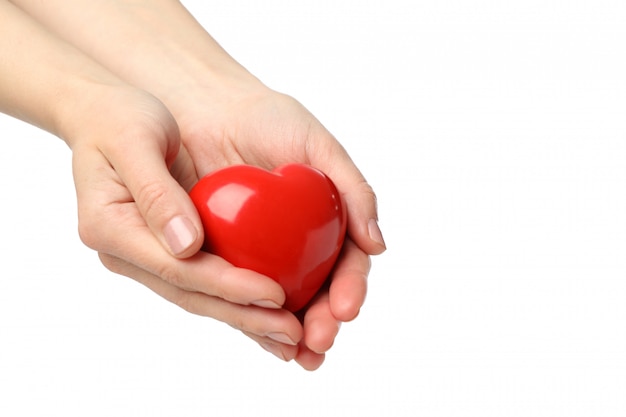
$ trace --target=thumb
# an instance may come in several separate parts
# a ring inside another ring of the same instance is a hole
[[[348,217],[348,231],[352,238],[362,250],[371,255],[375,255],[383,253],[386,249],[386,245],[378,223],[378,215],[376,195],[373,189],[360,172],[353,164],[350,163],[341,168],[337,167],[337,172],[334,180],[343,197],[347,207]]]
[[[171,150],[172,146],[179,146],[179,140],[174,140],[168,145],[170,149],[166,149],[156,141],[136,141],[124,147],[123,153],[117,161],[111,161],[122,180],[130,192],[145,222],[169,253],[178,258],[184,258],[194,255],[201,247],[204,239],[202,225],[196,210],[187,192],[172,175],[167,165],[172,165],[177,169],[171,170],[183,176],[186,182],[190,182],[189,178],[196,175],[191,159],[186,152],[179,152],[178,148]]]
[[[329,134],[330,140],[322,142],[328,146],[310,150],[309,158],[312,164],[320,169],[328,175],[336,185],[344,200],[348,215],[348,233],[356,244],[365,252],[370,255],[380,254],[386,250],[386,245],[378,223],[378,213],[376,196],[373,189],[356,166],[344,148]]]

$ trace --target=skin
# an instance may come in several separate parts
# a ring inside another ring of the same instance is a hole
[[[166,299],[195,314],[220,320],[239,330],[282,360],[295,360],[306,370],[318,369],[337,336],[341,323],[355,319],[365,300],[371,255],[381,254],[386,247],[378,226],[375,194],[340,143],[295,99],[270,89],[228,55],[178,1],[20,0],[11,2],[0,1],[0,27],[16,36],[0,38],[0,49],[9,60],[0,61],[0,79],[19,79],[17,83],[0,87],[0,109],[60,136],[72,149],[74,177],[77,195],[80,237],[86,245],[98,251],[103,264],[112,271],[137,280]],[[348,210],[348,237],[329,283],[299,316],[280,308],[285,296],[280,286],[268,277],[235,267],[218,257],[201,251],[203,227],[186,192],[206,173],[231,164],[247,163],[270,169],[288,162],[308,163],[329,174],[342,194]],[[25,46],[15,39],[27,39],[29,54],[19,53]]]

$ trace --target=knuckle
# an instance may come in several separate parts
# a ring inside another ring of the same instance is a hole
[[[211,286],[211,291],[215,297],[229,301],[233,301],[234,297],[231,291],[231,285],[230,285],[233,281],[232,273],[236,271],[234,268],[225,268],[215,274],[213,278],[213,282]]]
[[[373,201],[375,205],[377,201],[377,197],[375,192],[372,186],[365,180],[362,180],[358,185],[358,191],[368,199],[372,201]]]
[[[101,249],[102,245],[102,236],[100,228],[100,222],[96,220],[96,218],[83,210],[80,210],[78,218],[78,232],[80,240],[88,247],[95,250]]]
[[[88,247],[99,252],[109,252],[114,251],[117,247],[120,239],[112,226],[111,219],[126,219],[129,212],[122,207],[114,206],[102,208],[90,203],[79,203],[78,212],[78,234],[81,241]]]
[[[354,210],[363,210],[366,212],[374,211],[370,215],[377,217],[378,205],[378,201],[377,196],[372,186],[364,179],[354,185],[348,192],[343,195],[348,204],[348,208]]]
[[[189,289],[185,279],[181,271],[173,265],[169,263],[165,263],[158,268],[157,273],[160,278],[164,281],[178,288],[183,289]]]
[[[154,181],[150,181],[140,186],[140,187],[135,198],[145,216],[149,217],[162,214],[164,211],[164,203],[168,195],[168,190],[162,183]]]
[[[243,331],[250,331],[246,321],[242,314],[237,314],[230,318],[230,319],[228,324],[232,327],[238,330]]]
[[[196,304],[194,294],[193,293],[189,293],[185,291],[178,291],[176,295],[172,297],[171,301],[176,305],[186,311],[192,314],[199,314],[199,312]]]
[[[105,268],[114,273],[122,274],[123,270],[122,266],[122,262],[119,258],[100,252],[98,254],[100,261]]]

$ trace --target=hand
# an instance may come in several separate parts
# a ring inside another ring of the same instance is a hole
[[[222,259],[204,252],[198,252],[203,240],[201,223],[186,191],[198,180],[193,161],[180,143],[178,128],[172,116],[157,99],[139,90],[109,89],[93,94],[94,99],[71,127],[65,129],[66,139],[73,152],[73,164],[79,211],[79,232],[84,243],[99,252],[102,262],[112,271],[132,277],[167,299],[194,313],[215,318],[269,343],[275,339],[291,348],[285,348],[285,358],[293,357],[297,349],[295,343],[302,337],[302,328],[297,319],[278,307],[284,302],[285,296],[279,285],[269,278],[250,271],[233,267]]]
[[[315,369],[322,364],[325,352],[332,346],[341,323],[352,320],[357,316],[365,299],[370,262],[369,255],[381,253],[385,248],[376,220],[376,201],[373,191],[337,140],[302,105],[292,98],[275,92],[252,80],[233,82],[225,80],[206,90],[196,87],[186,92],[181,85],[177,97],[170,97],[171,106],[181,127],[181,139],[196,167],[198,177],[224,166],[243,163],[260,166],[270,170],[285,163],[297,162],[311,164],[331,177],[344,197],[348,213],[348,238],[330,280],[330,285],[324,288],[301,316],[304,332],[295,358],[305,369]],[[264,345],[282,352],[283,357],[289,359],[294,352],[292,347],[243,331],[249,336]]]

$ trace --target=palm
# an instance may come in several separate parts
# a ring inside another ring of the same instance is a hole
[[[343,151],[340,145],[306,109],[290,97],[274,93],[268,96],[258,97],[234,103],[217,113],[198,113],[191,121],[180,123],[182,139],[193,160],[199,177],[224,166],[246,163],[270,169],[285,163],[297,162],[314,164],[321,157],[319,148],[322,144],[329,156],[337,157],[332,152]]]

